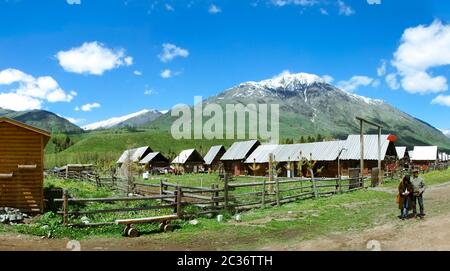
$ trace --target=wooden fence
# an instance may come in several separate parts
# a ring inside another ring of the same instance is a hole
[[[118,213],[169,208],[182,210],[183,217],[194,217],[205,214],[217,213],[223,211],[237,212],[254,208],[262,208],[270,206],[276,206],[293,201],[330,196],[364,188],[365,178],[261,178],[256,178],[247,182],[237,182],[225,177],[222,181],[207,187],[197,187],[171,183],[164,180],[154,184],[142,183],[131,183],[112,178],[111,182],[117,189],[121,185],[125,185],[128,193],[126,197],[102,198],[70,198],[66,190],[63,194],[63,198],[54,200],[62,203],[62,210],[57,212],[63,216],[64,225],[70,225],[68,218],[105,213]],[[69,204],[80,204],[114,202],[130,202],[137,201],[147,203],[143,206],[88,210],[71,210]],[[111,224],[115,222],[104,222],[100,223],[89,223],[89,225],[98,225]],[[99,186],[106,184],[98,175],[95,180],[101,179]],[[191,206],[196,208],[187,210],[182,207]],[[128,197],[129,193],[140,196]]]

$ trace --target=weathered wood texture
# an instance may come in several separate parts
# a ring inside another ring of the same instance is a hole
[[[24,128],[9,122],[0,121],[0,174],[8,174],[13,176],[6,178],[0,178],[0,206],[5,206],[17,208],[25,212],[43,212],[43,163],[44,147],[48,139],[46,136],[35,131]]]

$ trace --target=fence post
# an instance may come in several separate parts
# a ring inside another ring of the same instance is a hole
[[[212,209],[214,208],[215,204],[214,200],[215,192],[211,192],[211,205]],[[211,187],[212,190],[215,189],[215,184],[212,184]]]
[[[160,196],[163,196],[164,194],[163,188],[164,189],[163,185],[163,181],[164,180],[160,179]],[[161,203],[163,203],[163,199],[161,197],[160,202]]]
[[[228,210],[228,187],[229,189],[228,184],[228,175],[229,174],[225,173],[224,178],[224,206],[225,210]]]
[[[63,192],[63,224],[65,227],[68,223],[68,193],[67,189],[64,189]]]
[[[175,193],[176,197],[176,213],[179,219],[180,218],[182,217],[182,191],[180,186],[177,186]]]
[[[101,183],[99,175],[97,175],[95,176],[96,182],[97,187],[101,187]]]
[[[218,202],[219,193],[218,188],[219,190],[219,186],[217,183],[215,186],[215,189],[218,190],[214,192],[215,202],[216,200],[215,205],[215,206],[219,206],[219,200]]]
[[[277,206],[280,206],[280,197],[279,186],[279,182],[278,177],[275,177],[276,187],[276,202]]]
[[[313,171],[314,170],[310,169],[311,177],[312,186],[313,190],[315,199],[316,198],[318,198],[318,193],[315,180]]]
[[[342,178],[343,177],[339,176],[338,181],[339,194],[342,194]]]

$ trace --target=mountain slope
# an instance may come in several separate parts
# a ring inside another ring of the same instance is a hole
[[[274,78],[257,82],[247,82],[231,88],[215,96],[208,98],[205,103],[215,103],[223,105],[240,103],[245,104],[279,104],[280,112],[280,137],[298,139],[302,136],[321,134],[338,138],[344,138],[351,133],[359,133],[359,125],[355,118],[359,116],[380,124],[384,127],[382,133],[392,133],[398,136],[398,145],[405,145],[409,147],[416,145],[437,145],[441,148],[450,150],[450,140],[439,130],[426,123],[407,114],[382,101],[364,97],[338,89],[319,76],[303,73],[297,74],[283,74]],[[151,127],[159,127],[163,129],[168,129],[175,118],[171,117],[167,114],[152,123]],[[377,132],[373,127],[366,126],[365,132]]]
[[[156,110],[149,110],[146,109],[127,115],[119,117],[115,117],[105,120],[83,126],[83,129],[88,130],[106,129],[113,128],[119,128],[129,126],[138,127],[142,125],[151,123],[154,120],[162,115],[162,113]]]
[[[54,133],[80,133],[84,131],[81,128],[70,122],[66,119],[59,116],[51,112],[43,110],[17,111],[6,110],[0,108],[0,117],[7,117],[51,132]]]

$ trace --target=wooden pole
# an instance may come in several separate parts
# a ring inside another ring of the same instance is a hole
[[[214,207],[215,205],[214,199],[215,193],[216,192],[211,192],[211,207]],[[214,190],[215,188],[215,184],[212,184],[211,186],[211,190]]]
[[[361,179],[364,175],[364,142],[363,125],[363,121],[364,120],[360,119],[360,173]]]
[[[382,160],[381,153],[381,127],[378,127],[378,170],[379,168],[378,175],[378,179],[380,184],[382,181],[383,175],[382,177],[381,160]]]
[[[63,192],[63,224],[65,227],[68,223],[68,193],[67,189],[64,189]]]
[[[224,173],[224,206],[225,210],[228,210],[228,174],[226,173]]]
[[[314,197],[317,198],[318,198],[318,193],[315,181],[314,174],[313,170],[311,168],[310,170],[311,178],[312,186],[314,194]]]
[[[178,218],[182,218],[182,192],[181,187],[178,186],[176,192],[176,200],[177,206],[176,211]]]

